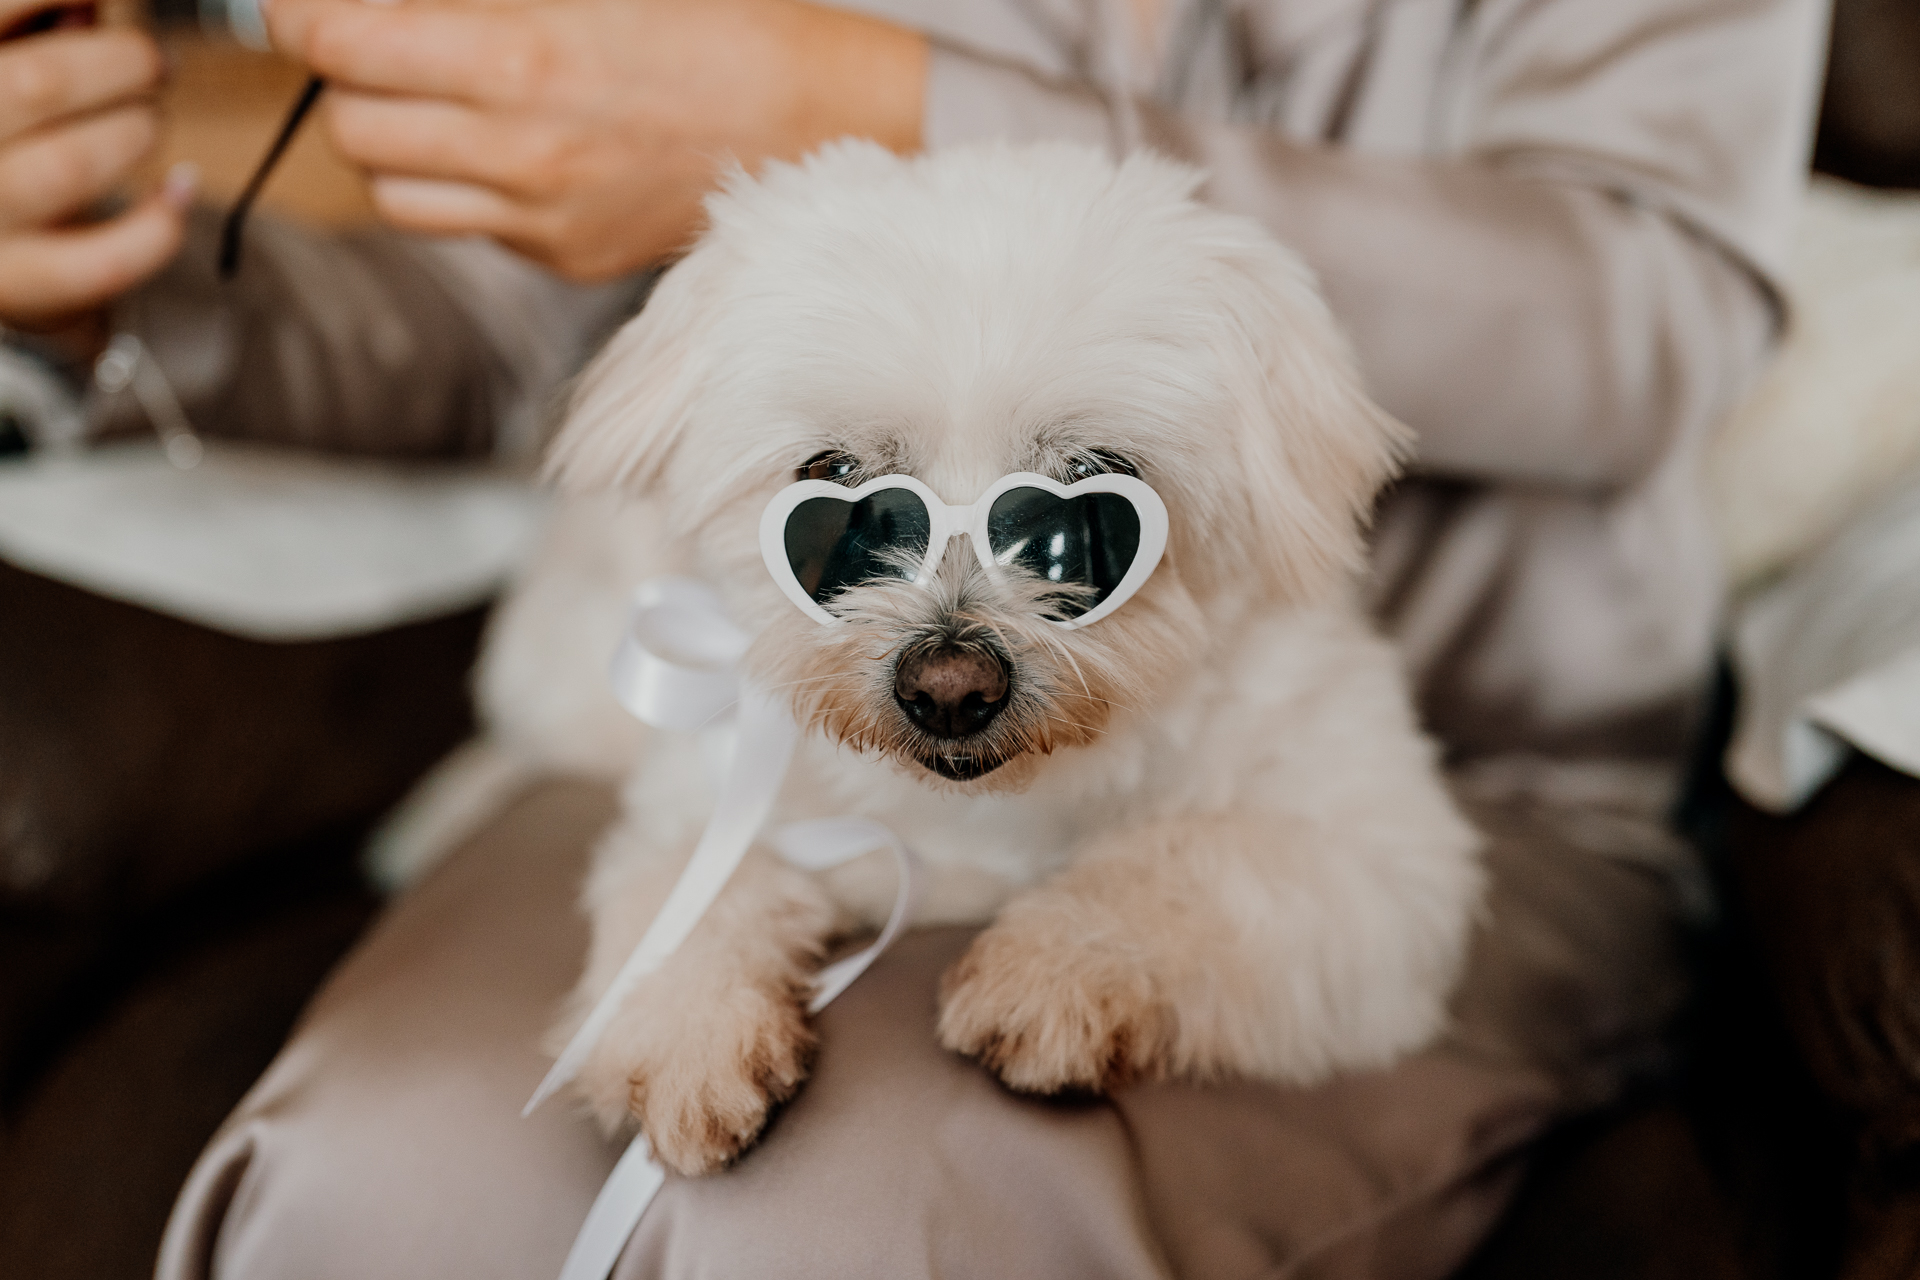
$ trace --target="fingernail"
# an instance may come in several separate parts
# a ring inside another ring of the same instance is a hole
[[[256,51],[272,51],[273,45],[267,22],[267,0],[226,0],[225,13],[227,29],[237,42]]]
[[[180,161],[171,166],[166,176],[162,192],[163,199],[177,210],[184,212],[191,204],[200,184],[200,173],[197,165],[190,161]]]

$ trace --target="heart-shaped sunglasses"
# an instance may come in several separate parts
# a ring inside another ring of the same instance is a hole
[[[841,620],[824,606],[841,591],[877,579],[904,579],[924,585],[931,581],[952,535],[966,534],[984,571],[996,578],[1015,568],[1065,588],[1053,601],[1054,624],[1069,629],[1090,625],[1118,609],[1152,574],[1164,551],[1168,533],[1167,510],[1156,492],[1141,479],[1122,474],[1100,474],[1065,486],[1033,472],[1003,476],[972,504],[950,507],[914,476],[887,475],[853,488],[828,480],[801,480],[780,491],[765,508],[760,525],[760,546],[769,572],[794,604],[825,625]]]

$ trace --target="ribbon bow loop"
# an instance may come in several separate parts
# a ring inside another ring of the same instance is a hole
[[[650,580],[638,587],[627,630],[613,660],[610,675],[614,697],[635,717],[656,728],[691,732],[703,729],[739,701],[741,685],[736,669],[752,639],[729,620],[717,591],[694,579],[669,577]]]
[[[782,703],[743,682],[737,669],[752,640],[727,617],[719,593],[698,580],[668,577],[649,580],[637,588],[630,620],[609,670],[615,697],[630,713],[655,728],[692,732],[705,729],[733,710],[736,720],[717,803],[682,873],[639,941],[537,1088],[523,1112],[529,1113],[575,1078],[628,995],[684,941],[714,901],[764,826],[783,783],[800,731]],[[891,849],[898,865],[899,885],[891,915],[875,943],[824,968],[816,977],[808,1012],[817,1012],[855,980],[891,942],[911,915],[915,894],[914,858],[885,825],[862,817],[838,817],[791,823],[767,831],[768,842],[787,861],[806,870],[825,870],[877,849]],[[597,1197],[562,1269],[562,1280],[603,1280],[666,1176],[643,1134],[636,1137]]]

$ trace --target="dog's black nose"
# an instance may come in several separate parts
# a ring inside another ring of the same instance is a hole
[[[936,644],[912,650],[902,657],[896,669],[895,698],[907,717],[924,732],[938,739],[958,739],[983,730],[1004,707],[1009,683],[1006,665],[996,654],[979,649]]]

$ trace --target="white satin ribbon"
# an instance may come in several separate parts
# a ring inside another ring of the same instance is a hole
[[[807,1011],[818,1013],[858,978],[889,947],[912,914],[918,886],[914,856],[889,827],[870,819],[848,816],[786,823],[769,832],[769,841],[787,862],[807,870],[827,870],[883,848],[893,853],[897,870],[896,898],[881,932],[868,947],[826,966],[813,979],[814,990]]]
[[[630,712],[654,727],[692,732],[714,726],[731,708],[735,713],[734,741],[716,806],[682,874],[642,937],[522,1111],[527,1115],[574,1079],[628,994],[684,941],[722,889],[765,822],[782,784],[799,731],[781,703],[740,683],[736,668],[751,639],[728,621],[718,595],[703,583],[683,578],[660,578],[643,583],[611,672],[615,696]],[[767,833],[768,842],[793,866],[822,871],[884,848],[894,853],[899,885],[892,911],[877,940],[862,950],[827,966],[816,976],[808,1012],[817,1012],[847,988],[888,947],[910,916],[916,891],[913,856],[890,829],[867,818],[837,817],[784,824]],[[563,1266],[560,1280],[604,1280],[666,1177],[642,1133],[631,1142],[596,1198]]]

